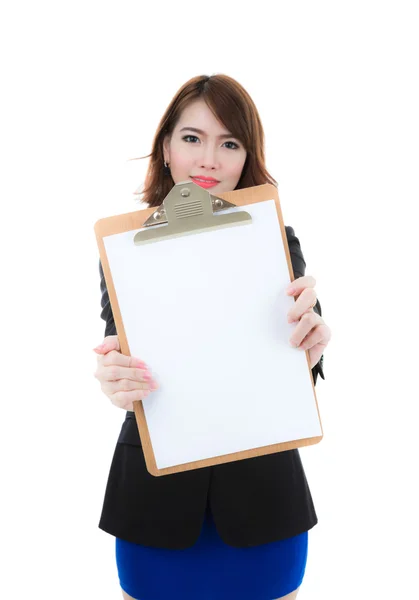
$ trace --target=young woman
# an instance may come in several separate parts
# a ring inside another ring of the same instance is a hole
[[[167,598],[183,600],[253,600],[295,599],[303,578],[307,559],[308,531],[318,522],[298,450],[292,450],[161,477],[152,477],[147,470],[133,410],[133,402],[144,398],[157,387],[149,367],[142,360],[121,354],[102,268],[100,264],[102,317],[106,322],[104,343],[96,349],[98,363],[95,375],[99,380],[103,391],[115,405],[127,411],[116,446],[109,474],[99,527],[116,537],[116,561],[123,597],[127,600],[162,600]],[[225,75],[197,76],[184,84],[173,98],[161,120],[154,139],[142,200],[150,207],[159,206],[174,184],[190,179],[216,195],[233,190],[268,183],[277,185],[266,169],[264,161],[264,133],[257,110],[251,98],[239,83]],[[323,352],[332,334],[321,316],[321,308],[314,289],[316,279],[305,274],[305,263],[299,242],[291,227],[286,227],[295,278],[288,292],[297,299],[288,315],[297,323],[290,342],[301,349],[309,351],[314,383],[318,374],[324,379],[322,367]]]

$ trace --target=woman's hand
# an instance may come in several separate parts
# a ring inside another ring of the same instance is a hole
[[[288,313],[288,322],[298,322],[289,341],[292,346],[302,350],[309,350],[310,366],[312,369],[319,361],[325,349],[331,338],[331,330],[325,323],[322,317],[313,311],[313,306],[317,300],[317,296],[314,288],[316,284],[316,280],[311,276],[306,275],[296,279],[287,287],[287,293],[297,298],[295,303]]]
[[[126,410],[133,411],[133,402],[144,399],[151,391],[157,389],[158,385],[152,378],[145,363],[137,358],[121,354],[118,336],[113,335],[105,337],[104,342],[93,350],[98,354],[97,359],[97,368],[94,375],[100,382],[102,390],[115,406],[122,408]]]

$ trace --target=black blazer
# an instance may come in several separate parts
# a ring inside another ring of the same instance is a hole
[[[229,545],[239,547],[254,546],[297,535],[310,529],[317,523],[317,517],[298,450],[296,449],[175,474],[154,477],[147,470],[134,413],[127,411],[116,446],[111,465],[99,524],[99,528],[117,537],[139,544],[170,549],[182,549],[193,545],[199,536],[208,503],[220,536]],[[286,230],[295,278],[304,275],[306,266],[299,242],[292,228],[287,226]],[[102,318],[106,321],[105,336],[117,334],[102,268],[100,263]],[[319,373],[324,380],[322,360],[311,370],[315,384]],[[322,315],[319,300],[313,310]]]

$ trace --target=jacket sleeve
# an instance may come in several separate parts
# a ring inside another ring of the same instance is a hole
[[[298,238],[295,235],[293,228],[289,226],[285,226],[286,232],[295,278],[301,277],[305,275],[306,264],[303,255]],[[319,373],[323,380],[325,380],[324,371],[323,373],[324,356],[322,355],[318,363],[313,367],[312,372],[314,384],[315,386]],[[322,316],[321,306],[318,299],[317,302],[313,309],[318,315]]]
[[[103,270],[101,263],[99,260],[100,285],[101,295],[101,305],[102,309],[101,313],[101,317],[106,323],[104,336],[112,335],[116,335],[117,333],[111,306],[110,301]]]

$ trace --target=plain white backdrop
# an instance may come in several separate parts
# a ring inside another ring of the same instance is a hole
[[[192,2],[48,2],[4,4],[0,14],[1,78],[1,372],[1,482],[2,598],[121,599],[114,557],[114,538],[97,528],[111,457],[125,413],[110,404],[93,375],[97,361],[92,349],[103,340],[105,323],[100,319],[99,258],[93,227],[100,218],[139,209],[133,193],[143,180],[148,161],[129,160],[148,154],[161,115],[180,86],[194,75],[225,73],[237,79],[253,97],[265,127],[267,166],[277,181],[285,224],[295,229],[316,288],[332,338],[324,357],[325,382],[319,377],[316,389],[324,431],[322,443],[300,451],[320,522],[310,533],[307,571],[298,599],[415,598],[419,499],[417,490],[418,318],[418,138],[418,20],[414,2],[332,2]]]

